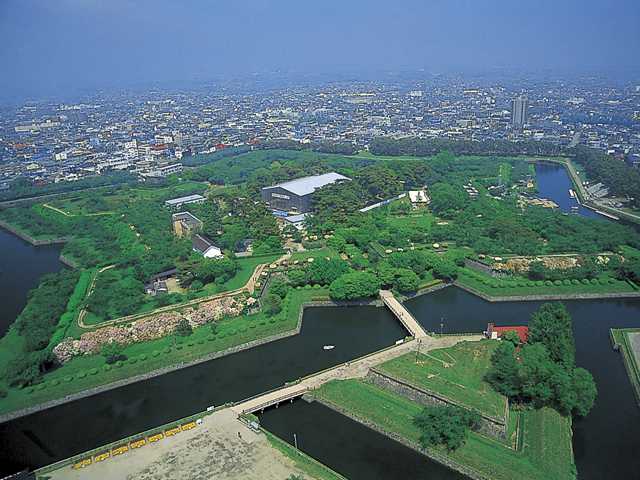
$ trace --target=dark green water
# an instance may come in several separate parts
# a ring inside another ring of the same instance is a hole
[[[29,290],[37,286],[40,278],[44,274],[61,270],[64,266],[59,260],[60,246],[43,246],[37,247],[33,246],[0,227],[0,337],[4,335],[7,329],[14,321],[25,305]]]

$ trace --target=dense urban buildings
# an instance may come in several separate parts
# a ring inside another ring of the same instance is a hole
[[[33,102],[0,109],[0,190],[19,178],[35,184],[70,181],[111,172],[126,172],[148,182],[180,172],[189,156],[223,150],[230,147],[255,148],[274,141],[294,141],[302,145],[323,142],[347,143],[364,150],[372,139],[380,136],[484,140],[507,139],[515,142],[533,140],[564,146],[583,145],[603,150],[614,158],[636,165],[640,160],[640,92],[636,83],[623,84],[602,78],[588,78],[570,81],[472,78],[451,76],[407,75],[392,82],[372,81],[318,81],[298,85],[292,81],[278,88],[239,90],[223,84],[185,91],[151,91],[143,93],[124,93],[98,94],[73,103]]]

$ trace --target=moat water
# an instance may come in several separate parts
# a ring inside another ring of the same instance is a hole
[[[25,306],[29,290],[37,286],[42,275],[61,270],[64,266],[59,260],[61,246],[34,246],[0,227],[0,337],[3,336]]]

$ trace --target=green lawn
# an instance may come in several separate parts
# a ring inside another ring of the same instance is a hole
[[[583,282],[566,284],[563,280],[559,285],[555,282],[536,282],[521,278],[516,278],[509,280],[497,279],[468,268],[460,268],[458,274],[458,281],[461,285],[469,287],[489,296],[515,296],[538,295],[569,295],[592,294],[627,293],[639,292],[638,287],[627,282],[618,280],[613,277],[604,274],[595,281]]]
[[[396,230],[409,227],[410,228],[415,228],[422,231],[429,232],[436,218],[430,213],[424,211],[417,215],[397,216],[390,216],[387,220],[389,227]]]
[[[190,337],[177,339],[174,335],[147,342],[134,343],[125,348],[124,354],[129,358],[120,365],[107,366],[102,355],[92,355],[76,357],[59,368],[45,375],[43,382],[35,386],[24,389],[9,388],[7,397],[0,400],[0,414],[32,406],[91,388],[180,363],[193,361],[206,355],[272,335],[292,330],[296,327],[300,309],[303,303],[315,300],[328,298],[328,290],[320,288],[292,290],[283,303],[283,312],[272,318],[268,318],[262,313],[231,318],[220,322],[216,335],[212,335],[208,324],[196,329]]]
[[[499,442],[470,431],[465,444],[455,452],[449,453],[443,448],[437,447],[430,449],[437,456],[445,455],[458,464],[463,465],[493,480],[562,480],[575,479],[575,469],[572,459],[570,420],[561,416],[550,408],[537,411],[526,411],[523,415],[525,419],[524,447],[522,451],[516,451]],[[421,406],[403,397],[359,380],[330,381],[315,392],[316,397],[338,406],[355,418],[373,423],[386,432],[397,434],[413,443],[417,444],[420,436],[419,430],[413,425],[413,417],[422,410]]]
[[[206,285],[198,296],[205,296],[227,291],[238,289],[244,286],[250,278],[258,265],[271,263],[281,257],[284,253],[275,253],[262,255],[246,257],[236,259],[238,268],[234,276],[229,280],[220,285],[212,283]]]
[[[494,418],[504,419],[506,404],[506,398],[495,391],[483,379],[490,367],[491,354],[499,342],[487,340],[479,342],[461,342],[452,347],[429,351],[425,354],[408,353],[402,356],[389,361],[377,367],[381,372],[409,383],[423,389],[432,391],[445,397],[462,406],[474,409],[481,413]]]
[[[301,252],[296,252],[292,253],[291,258],[291,262],[298,260],[299,261],[304,261],[310,258],[327,258],[325,257],[334,258],[339,258],[339,254],[332,249],[328,247],[323,248],[308,250]]]

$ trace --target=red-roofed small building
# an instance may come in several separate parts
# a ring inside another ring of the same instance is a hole
[[[527,343],[528,337],[528,326],[496,326],[492,323],[489,323],[487,329],[486,334],[487,338],[492,339],[497,339],[501,337],[505,333],[509,331],[515,331],[518,335],[522,344]]]

